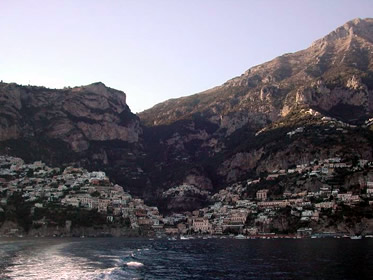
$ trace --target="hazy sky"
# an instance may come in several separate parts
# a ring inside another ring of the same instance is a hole
[[[84,85],[100,81],[111,87],[122,90],[127,93],[127,102],[134,113],[141,111],[167,99],[193,94],[221,84],[227,80],[239,75],[252,66],[262,63],[282,54],[306,48],[315,40],[325,35],[347,21],[357,17],[373,17],[373,0],[190,0],[70,0],[0,0],[0,80],[24,84],[41,85],[53,88]]]

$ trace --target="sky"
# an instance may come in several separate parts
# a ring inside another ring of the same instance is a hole
[[[265,62],[285,53],[293,52],[306,48],[312,43],[351,19],[373,17],[373,0],[183,0],[15,0],[0,0],[0,81],[58,88],[80,86],[100,81],[113,88],[124,91],[127,96],[127,102],[133,112],[139,112],[167,99],[194,94],[219,85],[252,67]]]

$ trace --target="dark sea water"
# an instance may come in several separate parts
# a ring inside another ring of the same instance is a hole
[[[339,239],[265,240],[204,239],[194,240],[154,240],[114,238],[78,239],[36,239],[0,240],[0,279],[339,279],[373,279],[373,239],[356,240]]]

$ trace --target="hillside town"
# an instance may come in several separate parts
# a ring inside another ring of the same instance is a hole
[[[308,236],[327,235],[342,236],[365,235],[370,236],[373,226],[370,222],[373,217],[373,163],[362,159],[353,162],[344,162],[339,156],[302,164],[287,170],[273,170],[267,176],[234,184],[212,195],[205,191],[201,191],[201,195],[208,196],[209,206],[190,212],[179,213],[163,216],[156,207],[147,206],[142,199],[133,197],[120,186],[112,183],[103,171],[89,172],[83,169],[69,166],[64,169],[47,167],[42,161],[27,164],[20,158],[0,156],[0,233],[5,236],[17,235],[23,230],[18,227],[2,229],[2,224],[8,219],[15,219],[10,214],[9,202],[15,194],[20,194],[24,203],[30,206],[30,212],[33,228],[53,226],[57,223],[50,218],[31,216],[40,209],[48,209],[56,206],[62,209],[81,209],[94,212],[104,218],[107,225],[121,225],[136,231],[139,235],[152,236],[181,235],[205,235],[274,236]],[[167,190],[164,195],[178,195],[188,191],[199,192],[196,187],[188,185],[181,185]],[[66,219],[65,225],[69,227],[80,226]],[[345,174],[344,180],[335,180],[340,174]],[[348,189],[345,182],[348,178]]]
[[[249,235],[284,233],[282,234],[295,233],[302,236],[314,233],[330,235],[343,235],[360,234],[368,228],[367,224],[359,231],[346,227],[340,231],[336,231],[338,224],[330,224],[328,232],[324,232],[326,221],[330,222],[336,214],[346,208],[353,209],[359,209],[366,207],[370,213],[367,217],[371,217],[373,202],[373,163],[366,160],[359,160],[356,166],[342,161],[338,156],[320,161],[315,160],[309,163],[298,165],[294,169],[280,170],[275,170],[264,178],[244,182],[233,185],[212,196],[213,204],[206,208],[193,212],[194,216],[199,216],[198,224],[194,225],[195,230],[215,234],[220,234],[228,232],[239,233]],[[333,183],[336,173],[347,172],[356,176],[356,186],[347,190],[342,182]],[[272,183],[277,184],[283,184],[283,192],[275,193],[269,189],[261,187]],[[303,186],[311,182],[316,182],[314,191],[308,190]],[[289,228],[289,220],[295,220],[296,228]],[[289,190],[293,184],[298,185],[296,189]],[[279,225],[279,219],[284,224],[284,218],[287,225]],[[249,190],[256,190],[250,194]],[[300,227],[301,224],[308,227]],[[204,220],[204,225],[200,222]]]

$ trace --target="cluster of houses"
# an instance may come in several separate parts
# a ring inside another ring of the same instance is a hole
[[[373,163],[363,159],[358,160],[357,166],[354,166],[350,163],[342,162],[342,159],[339,157],[334,157],[321,160],[313,160],[313,161],[297,165],[293,168],[276,170],[272,170],[268,175],[266,179],[268,180],[272,180],[276,179],[281,176],[284,176],[295,173],[303,174],[304,177],[312,176],[317,177],[332,177],[336,169],[339,168],[348,169],[352,171],[357,171],[366,166],[373,167]]]
[[[156,228],[161,224],[163,218],[159,213],[157,207],[150,207],[144,204],[142,199],[134,198],[128,193],[124,191],[121,186],[112,184],[104,172],[89,172],[81,168],[67,167],[63,171],[58,168],[51,168],[40,162],[35,162],[32,164],[25,164],[22,159],[4,156],[0,156],[0,208],[4,211],[3,207],[6,207],[8,198],[16,192],[21,193],[25,201],[33,204],[35,208],[44,208],[51,204],[60,204],[62,208],[70,206],[84,208],[88,210],[96,210],[106,217],[108,223],[114,223],[124,218],[130,221],[130,227],[136,229],[144,225],[150,225]]]
[[[160,214],[157,208],[145,205],[143,200],[133,197],[120,186],[112,184],[104,172],[89,172],[81,168],[68,167],[63,170],[56,168],[51,168],[40,162],[25,164],[22,159],[4,156],[0,156],[0,212],[6,207],[8,198],[16,192],[20,192],[25,201],[32,203],[35,208],[46,208],[50,203],[59,204],[63,207],[77,207],[97,211],[106,217],[108,223],[116,223],[126,218],[131,229],[138,229],[150,234],[179,234],[183,235],[196,233],[217,235],[229,233],[237,233],[251,235],[269,232],[273,221],[281,210],[290,207],[290,215],[302,222],[318,222],[323,211],[327,209],[332,213],[341,205],[357,206],[364,199],[369,201],[369,205],[373,205],[373,177],[370,170],[373,166],[371,161],[360,160],[356,166],[342,162],[341,158],[336,157],[307,163],[299,165],[292,169],[282,170],[274,170],[265,178],[237,183],[222,190],[212,196],[207,192],[202,194],[209,197],[210,205],[204,208],[189,212],[173,214],[165,217]],[[368,170],[367,176],[361,178],[359,192],[343,191],[339,186],[324,184],[315,191],[304,190],[292,191],[286,190],[280,195],[273,195],[269,189],[259,187],[270,181],[275,180],[282,176],[293,176],[297,173],[304,177],[321,177],[330,178],[336,168],[347,168],[352,171]],[[193,186],[183,185],[168,190],[165,195],[181,195],[185,192],[193,192],[200,191]],[[257,189],[255,195],[248,196],[248,190]],[[310,230],[298,229],[302,233]]]
[[[162,197],[165,198],[172,196],[173,197],[178,196],[182,197],[188,194],[198,195],[202,196],[207,197],[210,195],[210,192],[203,190],[200,189],[194,186],[195,185],[182,184],[182,185],[170,188],[164,192],[162,193]]]
[[[168,232],[181,234],[192,233],[203,233],[215,235],[227,233],[238,233],[252,235],[270,233],[271,225],[281,209],[290,208],[290,215],[296,218],[300,223],[318,223],[324,211],[334,214],[340,206],[345,205],[351,207],[355,207],[364,200],[368,200],[373,208],[373,170],[373,164],[367,160],[359,160],[355,167],[350,163],[344,163],[339,156],[322,160],[314,161],[300,165],[293,169],[281,170],[275,170],[265,178],[247,181],[242,183],[235,184],[213,195],[210,199],[212,203],[208,207],[191,212],[180,214],[178,220],[168,228]],[[357,171],[368,170],[367,175],[359,178],[359,192],[346,191],[340,186],[324,184],[316,191],[302,190],[295,192],[285,191],[280,195],[270,195],[270,190],[265,188],[257,190],[254,196],[247,196],[247,191],[269,181],[274,180],[282,176],[295,176],[299,178],[315,178],[321,181],[332,178],[336,168],[348,169],[350,171]],[[299,228],[299,234],[312,232],[311,228]]]

